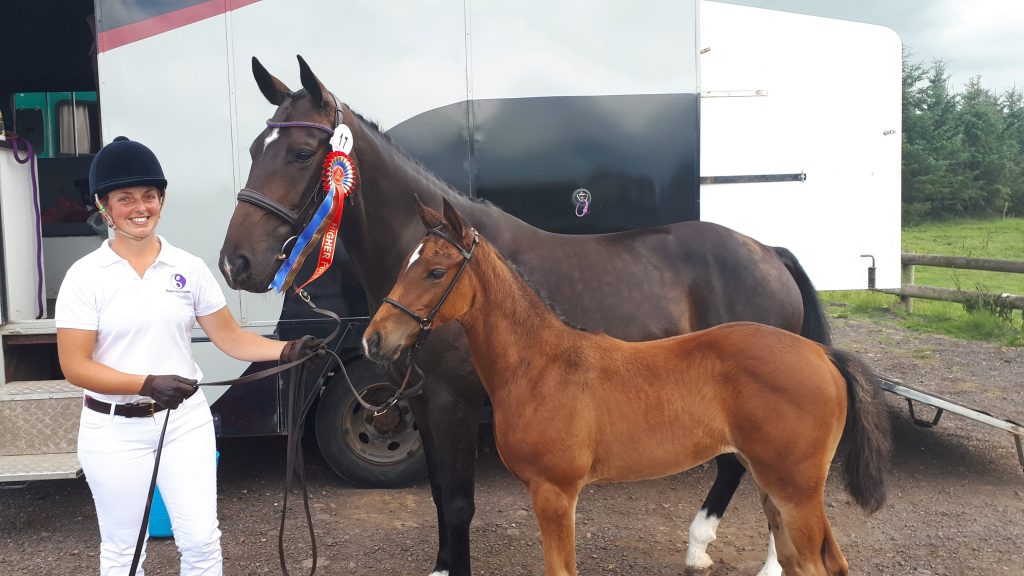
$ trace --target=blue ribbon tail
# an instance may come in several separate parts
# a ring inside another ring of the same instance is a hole
[[[317,231],[324,220],[330,214],[335,194],[332,192],[327,194],[320,206],[307,226],[298,237],[288,258],[279,269],[270,285],[271,289],[280,292],[285,288],[284,283],[292,270],[302,263],[299,259],[303,251]]]

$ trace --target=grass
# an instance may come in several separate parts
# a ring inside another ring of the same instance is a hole
[[[913,313],[906,313],[897,297],[869,291],[827,291],[820,294],[830,316],[858,318],[895,323],[913,330],[940,333],[963,339],[990,341],[1010,346],[1024,346],[1024,318],[1020,310],[1002,312],[1002,317],[990,311],[967,311],[963,304],[919,299],[913,299]],[[1000,220],[964,220],[928,224],[905,228],[902,234],[903,251],[930,254],[1024,260],[1024,218],[1011,218]],[[983,292],[1024,294],[1024,274],[1014,274],[918,266],[915,270],[915,284],[959,289],[965,292]]]

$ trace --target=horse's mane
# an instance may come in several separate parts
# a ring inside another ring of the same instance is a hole
[[[524,274],[516,265],[506,259],[502,253],[493,244],[489,244],[499,258],[529,289],[541,300],[542,304],[560,320],[562,324],[576,331],[583,332],[589,332],[586,328],[575,324],[569,321],[561,312],[545,295],[540,287],[527,277]]]
[[[473,205],[484,206],[497,211],[502,210],[488,200],[469,197],[462,194],[436,175],[419,161],[410,155],[395,142],[390,135],[381,130],[377,122],[369,119],[350,107],[348,108],[352,113],[369,131],[378,136],[397,157],[404,160],[427,182],[431,184],[447,198],[454,203],[459,203],[463,205]]]

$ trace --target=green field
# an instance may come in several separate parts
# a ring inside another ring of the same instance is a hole
[[[987,340],[1013,346],[1024,346],[1024,321],[1021,311],[1001,311],[1001,316],[989,311],[968,312],[963,304],[914,299],[912,313],[906,313],[895,296],[865,291],[830,291],[820,293],[832,317],[851,317],[893,322],[912,329],[942,333],[965,339]],[[999,220],[963,220],[928,224],[904,228],[902,232],[903,252],[1019,260],[1024,260],[1024,219],[1010,218]],[[1024,274],[1014,274],[917,266],[915,270],[915,284],[959,289],[968,293],[986,292],[1024,295]]]

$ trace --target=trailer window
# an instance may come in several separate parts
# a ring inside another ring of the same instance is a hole
[[[97,152],[98,144],[97,131],[92,128],[97,120],[96,109],[96,103],[91,101],[80,101],[62,100],[56,104],[56,139],[57,145],[56,156],[69,155],[91,154]]]
[[[21,108],[16,110],[14,129],[19,136],[28,140],[32,145],[34,150],[38,153],[42,153],[45,149],[45,137],[44,118],[43,111],[38,108]]]

